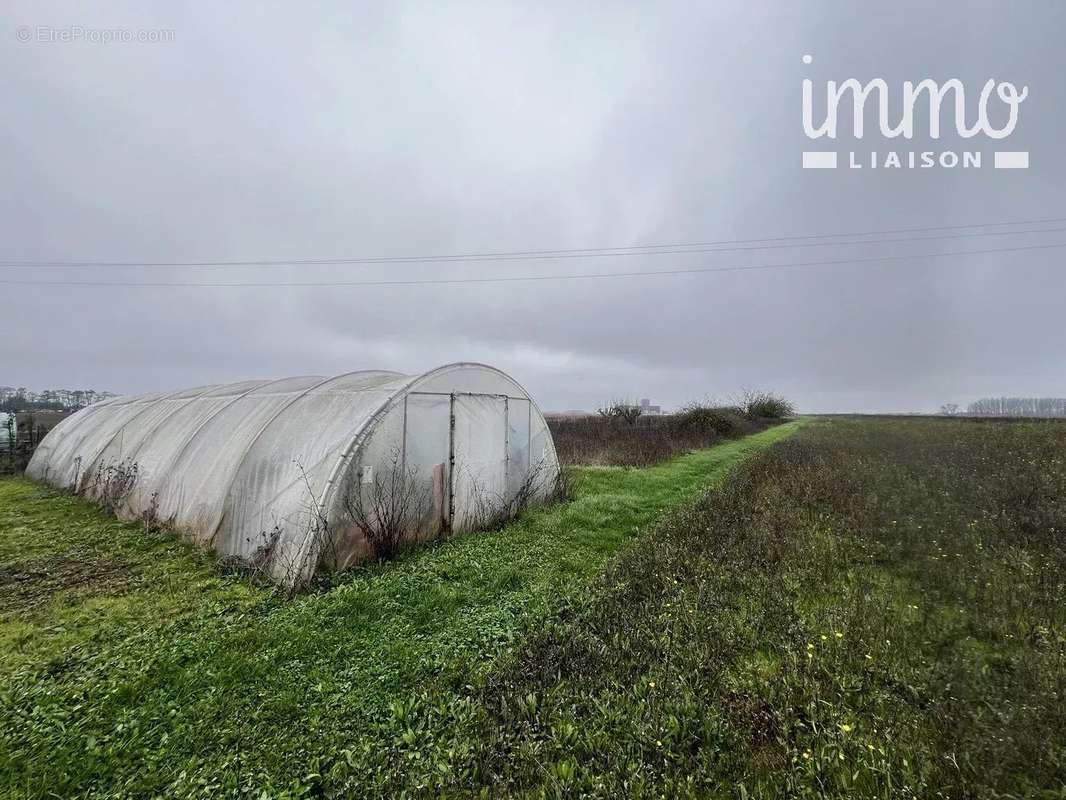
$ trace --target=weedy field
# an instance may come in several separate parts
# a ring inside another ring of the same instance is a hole
[[[334,585],[287,601],[217,573],[206,559],[171,541],[101,517],[92,507],[21,481],[0,481],[0,682],[0,791],[13,796],[847,797],[1066,797],[1066,424],[932,419],[835,419],[785,425],[646,469],[574,469],[575,500],[526,514],[500,532],[462,537],[338,579]],[[87,580],[69,562],[94,564],[107,579]]]
[[[493,792],[613,796],[870,797],[1063,797],[1066,792],[1066,425],[936,420],[855,420],[817,424],[744,464],[727,482],[626,549],[577,608],[526,643],[512,661],[494,674],[479,700],[486,710],[479,740],[478,780]]]

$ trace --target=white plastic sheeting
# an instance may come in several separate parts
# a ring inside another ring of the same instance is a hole
[[[320,568],[343,568],[372,554],[363,530],[351,513],[353,501],[369,503],[377,479],[400,470],[422,500],[407,536],[427,539],[443,530],[470,530],[491,515],[548,495],[560,469],[551,437],[540,411],[518,384],[503,373],[486,365],[459,363],[414,376],[382,371],[362,371],[331,378],[307,377],[203,387],[178,392],[114,398],[89,407],[63,420],[42,440],[27,469],[28,476],[105,503],[126,519],[152,518],[228,558],[256,566],[281,584],[300,585]]]
[[[13,448],[17,435],[17,422],[16,417],[13,413],[7,412],[0,412],[0,452],[5,452]]]

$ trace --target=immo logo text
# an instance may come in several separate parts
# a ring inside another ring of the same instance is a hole
[[[970,98],[976,97],[976,108],[968,109],[966,87],[957,77],[946,81],[941,85],[929,78],[917,82],[905,81],[902,86],[902,108],[898,121],[889,117],[889,87],[883,79],[874,79],[863,85],[854,77],[839,83],[831,80],[825,83],[825,118],[817,125],[814,119],[814,84],[808,77],[802,81],[803,130],[810,140],[836,139],[842,100],[850,94],[851,103],[843,106],[845,114],[851,112],[851,129],[855,139],[862,140],[867,133],[863,126],[867,100],[877,101],[879,135],[885,139],[912,139],[915,134],[916,109],[928,109],[928,130],[924,132],[933,140],[940,139],[942,106],[954,110],[954,128],[960,138],[969,139],[980,135],[997,142],[1006,139],[1018,124],[1019,108],[1028,95],[1028,86],[1019,89],[1012,83],[988,79],[978,93],[971,91]],[[852,169],[881,169],[980,168],[988,164],[981,150],[921,150],[872,149],[867,151],[851,150],[843,154],[847,160],[842,166],[836,150],[811,150],[803,152],[802,166],[806,169],[832,169],[840,166]],[[998,169],[1026,169],[1029,165],[1029,151],[995,149],[992,153],[992,166]],[[1002,127],[996,127],[989,119],[990,107],[994,108],[998,103],[997,118],[1005,111],[1008,117]],[[805,64],[812,64],[813,58],[806,54],[802,59]],[[949,95],[953,102],[947,105]]]

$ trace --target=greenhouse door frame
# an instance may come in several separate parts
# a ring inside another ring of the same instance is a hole
[[[505,488],[510,469],[510,427],[511,400],[526,403],[526,452],[530,454],[532,443],[532,402],[530,398],[496,393],[474,392],[443,392],[413,391],[404,396],[402,466],[405,471],[408,446],[408,397],[415,396],[449,397],[449,425],[447,465],[447,510],[442,520],[448,532],[452,532],[454,521],[456,436],[456,399],[462,397],[492,398],[502,400],[504,404],[504,436],[503,441]]]

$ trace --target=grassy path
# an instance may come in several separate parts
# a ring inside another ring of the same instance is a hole
[[[355,571],[331,589],[287,601],[215,574],[209,560],[167,537],[148,537],[136,527],[106,519],[86,504],[22,481],[0,481],[0,791],[18,796],[147,794],[198,795],[263,789],[280,796],[336,786],[339,773],[358,774],[369,786],[406,766],[397,762],[391,737],[425,737],[432,745],[420,759],[464,745],[440,733],[459,725],[471,686],[532,627],[583,587],[629,537],[719,478],[747,455],[789,435],[802,423],[795,422],[644,470],[585,468],[574,471],[575,498],[571,503],[528,513],[501,531],[457,538],[385,565]]]

